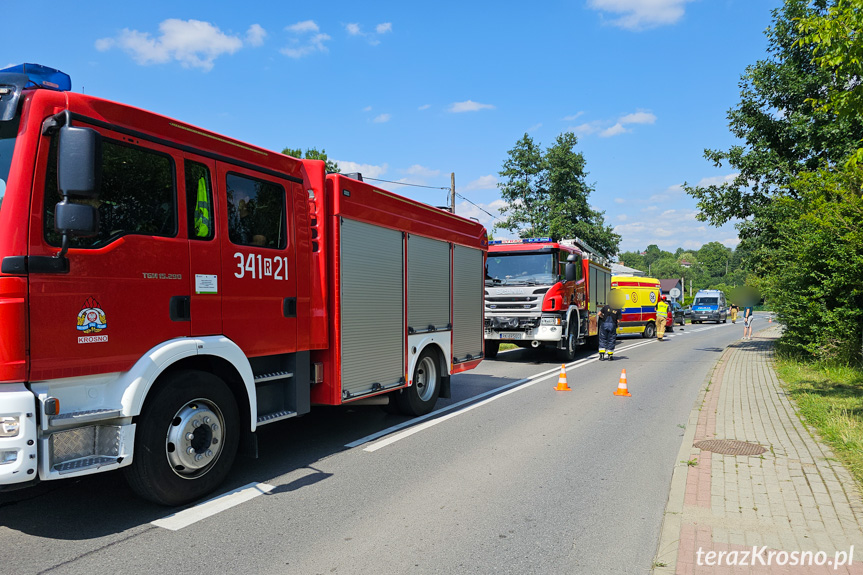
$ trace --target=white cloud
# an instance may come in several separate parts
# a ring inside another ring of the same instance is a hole
[[[600,137],[610,137],[624,133],[629,131],[619,122],[604,130],[599,133]]]
[[[379,178],[388,172],[388,164],[379,165],[363,164],[349,161],[333,160],[336,162],[343,173],[361,172],[364,176],[372,178]]]
[[[628,215],[626,214],[620,214],[616,217],[619,221],[624,222],[628,220]]]
[[[418,110],[421,111],[429,109],[432,106],[429,104],[425,104],[418,107]]]
[[[365,112],[370,112],[372,110],[372,106],[367,106],[362,110]]]
[[[538,123],[530,127],[526,130],[528,133],[533,132],[537,130],[542,127],[542,123]]]
[[[716,186],[734,181],[739,175],[739,173],[734,173],[723,176],[719,176],[707,177],[701,179],[698,184],[699,187],[704,187],[713,185],[717,185]]]
[[[386,113],[382,113],[374,118],[373,121],[375,123],[384,123],[388,122],[391,118],[391,114]]]
[[[486,109],[495,109],[493,105],[475,102],[471,100],[469,100],[462,102],[456,102],[452,104],[448,110],[449,112],[454,113],[474,112]]]
[[[673,24],[680,20],[684,14],[685,4],[694,0],[588,0],[588,6],[595,10],[620,16],[610,20],[611,24],[625,29],[638,30]]]
[[[620,118],[619,121],[622,124],[654,124],[657,118],[654,114],[644,111],[638,111],[638,112],[626,115]]]
[[[430,178],[435,177],[440,175],[440,170],[436,170],[422,166],[418,164],[414,164],[404,171],[406,173],[410,175],[415,176],[422,178]]]
[[[128,53],[139,64],[144,65],[166,63],[173,60],[178,62],[184,67],[200,68],[207,71],[212,69],[215,59],[224,54],[233,54],[241,48],[243,43],[239,37],[227,35],[211,23],[197,20],[166,19],[159,24],[160,35],[154,38],[148,33],[124,28],[116,38],[103,38],[96,41],[95,46],[98,51],[106,51],[116,46]]]
[[[293,33],[300,34],[308,33],[313,32],[319,32],[319,26],[312,20],[305,20],[286,27],[285,30]]]
[[[614,226],[615,232],[622,235],[621,251],[643,250],[649,244],[656,244],[662,249],[673,252],[679,247],[689,250],[694,250],[711,241],[718,241],[729,247],[735,247],[739,242],[733,222],[718,228],[710,227],[696,220],[698,211],[694,209],[667,209],[658,214],[655,205],[641,210],[640,215],[622,214],[617,216],[618,221],[625,222]]]
[[[294,59],[298,59],[316,52],[327,52],[328,50],[324,42],[331,40],[331,36],[321,33],[313,36],[306,41],[306,43],[301,43],[299,39],[292,39],[292,44],[280,50],[284,55]]]
[[[627,200],[623,198],[615,198],[614,201],[617,204],[623,204],[627,202]]]
[[[494,189],[497,187],[498,179],[493,175],[486,175],[470,182],[460,190],[465,191],[469,191],[489,189]]]
[[[370,45],[375,46],[380,44],[379,36],[385,34],[392,32],[392,23],[387,22],[378,24],[374,28],[374,32],[364,32],[360,24],[358,23],[349,23],[345,25],[345,29],[350,36],[364,37]]]
[[[254,46],[260,46],[262,45],[267,34],[264,28],[258,24],[252,24],[246,33],[246,41],[249,45]]]
[[[579,135],[589,135],[598,133],[600,137],[605,138],[631,132],[633,131],[625,126],[632,125],[654,124],[657,119],[655,115],[647,111],[639,110],[637,112],[624,115],[620,117],[615,121],[601,120],[596,120],[584,123],[578,126],[569,128],[569,130]]]
[[[576,120],[578,118],[584,114],[584,111],[580,111],[575,114],[567,116],[565,116],[562,120],[567,122]]]
[[[595,133],[601,129],[601,124],[597,120],[592,122],[584,123],[578,126],[572,127],[568,130],[578,135],[589,135]]]

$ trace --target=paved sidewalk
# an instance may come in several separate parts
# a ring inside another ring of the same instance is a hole
[[[772,367],[773,342],[782,333],[776,324],[757,333],[752,340],[737,342],[726,349],[706,383],[690,417],[674,473],[653,573],[659,574],[742,573],[796,574],[824,573],[863,574],[863,497],[847,470],[835,460],[829,449],[809,432],[797,415],[796,408],[781,386]],[[763,446],[767,451],[760,455],[726,455],[697,448],[692,444],[709,439],[742,441]],[[847,566],[848,558],[853,555],[853,565]]]

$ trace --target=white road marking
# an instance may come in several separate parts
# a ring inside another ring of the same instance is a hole
[[[151,522],[155,526],[175,531],[183,528],[259,496],[272,491],[276,486],[263,483],[251,483],[202,503],[193,507]]]

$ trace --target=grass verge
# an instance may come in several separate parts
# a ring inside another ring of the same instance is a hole
[[[793,359],[780,357],[776,363],[777,373],[786,384],[791,395],[796,402],[807,424],[813,427],[855,478],[859,486],[863,489],[863,371],[859,368],[802,363]]]
[[[508,343],[501,343],[499,347],[499,351],[504,351],[512,349],[517,349],[515,348],[519,347],[514,344]]]

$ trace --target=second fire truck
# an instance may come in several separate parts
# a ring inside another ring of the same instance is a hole
[[[610,263],[604,256],[578,238],[555,241],[549,238],[490,241],[485,276],[485,357],[495,358],[501,342],[512,343],[521,347],[548,347],[558,349],[566,361],[572,361],[579,346],[586,344],[595,345],[598,333],[597,316],[599,309],[607,303],[611,287]]]

